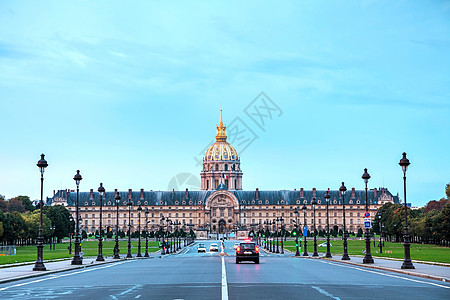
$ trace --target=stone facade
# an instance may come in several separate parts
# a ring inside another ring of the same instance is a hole
[[[242,174],[239,156],[233,146],[226,142],[226,127],[222,124],[222,112],[220,122],[217,128],[216,142],[208,148],[205,155],[201,172],[201,191],[143,191],[117,191],[106,192],[103,201],[103,212],[102,223],[106,231],[115,230],[117,211],[115,200],[116,192],[122,197],[118,206],[119,222],[119,229],[127,232],[129,224],[132,231],[137,230],[139,221],[138,207],[142,207],[141,216],[141,230],[145,229],[145,216],[144,211],[148,209],[149,230],[156,230],[161,226],[166,226],[166,222],[162,223],[162,217],[179,223],[187,230],[191,228],[197,231],[198,236],[206,236],[212,233],[232,233],[245,237],[250,229],[265,228],[266,224],[278,218],[282,218],[287,229],[292,230],[296,222],[303,225],[305,218],[307,226],[312,229],[313,219],[313,211],[311,202],[314,197],[317,201],[316,210],[316,226],[317,230],[326,229],[326,201],[324,197],[326,190],[307,190],[301,189],[270,191],[242,191]],[[91,189],[90,192],[79,192],[79,213],[81,220],[81,229],[89,233],[99,229],[100,205],[100,195]],[[348,231],[356,231],[363,226],[365,207],[365,191],[352,188],[344,195],[346,210],[346,226]],[[330,228],[343,229],[342,198],[337,190],[330,190],[329,214]],[[399,203],[398,195],[394,196],[385,188],[369,190],[368,194],[371,217],[375,215],[379,207],[388,202]],[[58,190],[52,197],[47,199],[47,205],[65,205],[75,218],[76,194],[73,190]],[[295,207],[300,212],[297,218],[294,213]],[[132,204],[129,211],[127,204],[129,199]],[[305,204],[307,209],[305,214],[301,208]],[[127,223],[130,216],[130,224]]]

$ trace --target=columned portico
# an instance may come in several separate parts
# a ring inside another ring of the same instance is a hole
[[[239,222],[239,204],[237,199],[235,195],[227,190],[218,190],[214,192],[207,198],[205,208],[205,218],[204,222],[209,223],[212,231],[216,233],[227,234],[231,232]]]

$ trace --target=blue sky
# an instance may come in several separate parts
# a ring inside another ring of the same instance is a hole
[[[234,143],[241,157],[244,189],[338,188],[343,180],[347,187],[365,188],[361,176],[366,166],[371,174],[370,188],[384,186],[402,198],[402,173],[398,163],[404,150],[412,163],[408,172],[408,201],[417,206],[444,196],[444,185],[449,182],[450,80],[450,1],[255,1],[199,2],[171,1],[39,1],[1,1],[0,6],[0,70],[1,154],[0,193],[8,198],[23,194],[39,198],[39,173],[35,163],[44,152],[49,163],[45,176],[45,195],[50,197],[53,189],[76,188],[72,177],[79,168],[83,177],[80,190],[96,189],[102,181],[106,189],[167,190],[173,177],[181,173],[199,175],[200,169],[195,160],[213,138],[221,107],[225,124],[238,120],[253,132],[254,141],[244,149]],[[248,113],[258,102],[261,91],[279,108],[260,128]]]

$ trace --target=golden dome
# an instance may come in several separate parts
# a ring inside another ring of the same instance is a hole
[[[220,122],[218,126],[217,124],[217,129],[216,142],[211,145],[207,150],[205,156],[205,160],[210,161],[233,161],[238,160],[238,156],[237,152],[233,146],[227,142],[226,143],[227,138],[226,133],[226,127],[222,121],[222,110],[220,110]]]

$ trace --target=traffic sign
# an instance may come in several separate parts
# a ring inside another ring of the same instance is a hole
[[[303,236],[307,236],[307,227],[305,224],[303,227]]]
[[[369,219],[370,220],[365,219],[364,222],[364,228],[371,228],[371,220]]]
[[[365,218],[369,218],[370,217],[370,213],[369,212],[365,212],[364,216]]]

